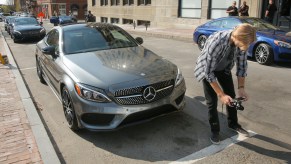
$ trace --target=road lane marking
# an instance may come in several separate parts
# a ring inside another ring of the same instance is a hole
[[[168,164],[191,164],[195,162],[199,161],[207,157],[223,150],[237,143],[252,137],[258,133],[256,133],[250,130],[248,130],[250,136],[248,137],[246,137],[240,134],[234,136],[226,139],[222,141],[221,142],[219,145],[215,145],[213,144],[208,147],[205,148],[178,160],[170,163]]]
[[[29,67],[27,68],[23,68],[19,70],[27,70],[36,69],[36,67]]]

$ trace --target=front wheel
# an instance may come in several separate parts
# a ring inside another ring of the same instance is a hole
[[[40,66],[39,60],[37,59],[36,58],[36,63],[37,73],[39,80],[41,83],[46,84],[46,83],[43,77],[43,72]]]
[[[264,65],[269,65],[273,64],[274,60],[274,57],[272,47],[270,45],[263,43],[262,43],[258,45],[255,50],[255,58],[258,63]]]
[[[198,47],[201,51],[203,49],[207,39],[208,38],[204,35],[200,35],[202,36],[199,36],[197,43],[198,45]]]
[[[67,121],[69,128],[74,131],[78,131],[79,129],[75,112],[73,105],[73,103],[68,90],[66,86],[64,86],[62,90],[62,103],[65,117]]]

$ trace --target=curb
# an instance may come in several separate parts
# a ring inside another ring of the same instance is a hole
[[[2,30],[0,30],[1,31],[0,33],[3,37],[2,37],[4,45],[4,48],[6,52],[8,59],[9,62],[13,69],[11,69],[15,77],[16,84],[26,113],[30,125],[38,147],[39,153],[40,151],[41,158],[44,164],[60,164],[60,161],[52,144],[50,140],[42,122],[39,116],[24,82],[17,65],[6,41],[3,34]]]

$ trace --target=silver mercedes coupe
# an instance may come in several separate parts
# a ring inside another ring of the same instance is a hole
[[[121,28],[115,25],[104,23],[86,23],[81,24],[73,24],[54,27],[41,41],[36,44],[36,50],[35,55],[36,59],[37,73],[41,83],[47,83],[62,103],[64,115],[70,128],[75,131],[84,128],[91,130],[111,130],[148,120],[183,109],[185,102],[184,96],[186,91],[185,81],[179,69],[176,65],[141,46],[143,39],[139,37],[135,39],[129,34]]]

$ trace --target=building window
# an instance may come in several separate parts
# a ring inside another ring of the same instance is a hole
[[[138,0],[138,5],[151,5],[151,0]]]
[[[147,26],[145,25],[150,26],[150,21],[142,20],[138,20],[137,23],[138,26],[142,25]]]
[[[108,0],[101,0],[100,4],[102,5],[100,6],[107,6],[108,4]]]
[[[59,14],[62,15],[66,15],[66,5],[64,4],[60,4],[59,7]]]
[[[120,5],[120,0],[111,0],[111,6],[115,6]]]
[[[122,20],[123,22],[121,23],[126,24],[133,24],[133,20],[131,19],[124,19]]]
[[[179,17],[188,18],[201,18],[201,4],[202,4],[201,0],[180,0],[179,5]]]
[[[108,23],[108,18],[106,17],[101,17],[101,22]]]
[[[212,3],[208,6],[210,6],[210,14],[209,18],[214,19],[216,18],[228,16],[228,14],[226,12],[227,8],[232,5],[232,4],[234,0],[211,0],[210,3]],[[236,7],[238,7],[237,5]],[[237,4],[238,6],[238,3]]]
[[[111,18],[111,23],[113,23],[118,24],[119,22],[119,18]]]
[[[133,5],[134,4],[134,0],[123,0],[123,5]]]
[[[92,6],[95,6],[96,4],[96,0],[92,0]]]

